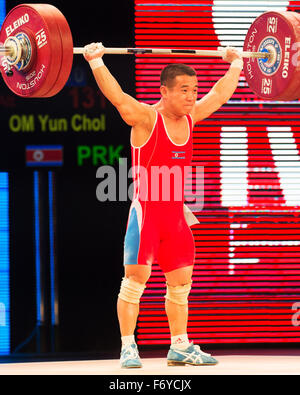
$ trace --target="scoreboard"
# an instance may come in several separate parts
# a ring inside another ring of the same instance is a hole
[[[73,60],[72,72],[64,88],[54,97],[43,99],[32,99],[27,100],[12,93],[2,80],[0,98],[1,114],[0,112],[2,142],[0,149],[0,169],[4,171],[11,171],[24,169],[28,167],[37,169],[41,167],[69,169],[95,168],[100,165],[117,164],[115,151],[126,157],[126,146],[128,134],[120,132],[122,125],[119,120],[116,110],[107,101],[99,90],[89,67],[82,55],[76,55]],[[71,6],[61,1],[51,2],[67,17],[73,36],[74,46],[83,46],[95,40],[103,41],[106,46],[127,45],[132,41],[131,28],[127,28],[127,37],[120,30],[129,24],[127,19],[118,23],[120,31],[111,28],[106,20],[99,24],[98,9],[96,13],[96,5],[89,5],[90,13],[85,8],[82,12],[82,20],[74,13]],[[124,60],[129,66],[134,60],[116,57],[106,57],[106,63],[123,87],[133,95],[133,77],[128,77],[123,65]],[[106,13],[107,18],[112,18],[112,6],[105,2],[101,12]],[[20,3],[16,1],[8,0],[4,3],[7,13]],[[58,161],[48,161],[50,155],[57,155],[62,159]],[[128,16],[133,13],[133,4],[126,9]],[[83,20],[87,20],[86,27],[82,29]],[[114,21],[119,21],[117,16]]]
[[[122,247],[122,236],[120,231],[115,232],[113,220],[115,216],[122,220],[126,207],[100,203],[96,197],[97,178],[95,173],[99,167],[108,165],[118,170],[119,160],[130,156],[129,136],[130,128],[124,124],[116,110],[99,91],[89,66],[82,56],[75,56],[70,77],[65,87],[55,97],[44,99],[25,99],[13,94],[2,80],[0,90],[0,111],[1,133],[0,158],[0,355],[7,355],[23,342],[36,326],[44,319],[45,325],[57,323],[60,317],[61,352],[69,341],[85,350],[87,340],[80,333],[76,339],[76,328],[81,333],[81,324],[86,328],[88,318],[94,319],[92,327],[97,328],[98,315],[89,310],[91,305],[89,291],[96,288],[91,286],[91,276],[87,273],[101,270],[94,262],[99,253],[104,258],[107,253],[117,266],[114,283],[118,283],[122,268],[122,260],[116,247],[112,251],[109,243],[105,243],[106,238]],[[120,15],[115,15],[115,6],[108,2],[101,3],[101,13],[106,14],[108,19],[102,18],[96,3],[83,8],[79,14],[72,4],[60,1],[51,1],[53,5],[62,11],[68,20],[73,33],[74,45],[83,46],[95,40],[102,41],[107,47],[128,46],[133,42],[132,27],[127,25],[133,20],[133,2],[128,8],[120,3]],[[134,96],[134,57],[110,56],[104,61],[126,92]],[[72,295],[77,273],[80,273],[78,282],[85,276],[88,286],[81,285],[82,292],[77,314],[86,318],[77,323],[77,317],[69,317],[73,304],[68,305],[68,295]],[[18,5],[18,1],[8,0],[0,2],[0,26],[8,11]],[[114,322],[110,308],[107,320]],[[111,25],[112,17],[120,30]],[[26,323],[23,316],[23,311],[27,312]],[[35,339],[28,345],[33,347]],[[102,346],[111,347],[110,342]],[[78,254],[75,245],[80,246]],[[83,258],[86,263],[82,269]],[[55,294],[57,288],[62,292]],[[46,309],[40,304],[44,301]],[[121,15],[127,15],[120,20]]]
[[[112,144],[114,150],[119,149],[121,144],[114,145],[111,141],[115,136],[107,133],[115,126],[111,123],[113,108],[109,107],[107,101],[92,82],[92,76],[89,72],[88,65],[80,61],[74,67],[67,85],[62,92],[52,99],[42,100],[25,100],[11,94],[6,86],[2,88],[0,96],[4,110],[1,115],[2,131],[2,137],[5,142],[1,148],[0,169],[7,170],[23,169],[29,166],[37,168],[42,167],[55,167],[77,168],[97,166],[103,164],[113,164],[107,148]],[[61,157],[60,161],[49,161],[49,150],[52,150],[52,155],[57,155]]]

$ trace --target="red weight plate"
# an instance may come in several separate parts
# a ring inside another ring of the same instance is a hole
[[[299,27],[300,23],[300,18],[298,14],[293,12],[266,12],[259,16],[252,24],[247,34],[244,45],[244,51],[259,52],[270,52],[272,55],[271,59],[244,58],[244,69],[245,77],[251,90],[258,96],[265,100],[294,100],[300,97],[300,56],[298,62],[298,50],[300,39]]]
[[[52,18],[56,21],[60,34],[62,50],[62,55],[60,71],[59,71],[57,79],[51,90],[46,94],[42,97],[50,97],[55,95],[62,90],[68,80],[71,72],[73,61],[73,41],[71,31],[67,21],[63,14],[55,7],[51,6],[52,10]]]
[[[13,68],[13,76],[9,77],[5,74],[6,64],[3,57],[0,66],[4,80],[9,88],[16,94],[22,97],[41,97],[51,90],[57,79],[61,64],[62,50],[60,32],[55,21],[52,20],[48,5],[21,4],[10,11],[3,24],[0,34],[0,42],[4,42],[10,36],[24,33],[28,36],[32,46],[33,55],[29,67],[22,71]]]

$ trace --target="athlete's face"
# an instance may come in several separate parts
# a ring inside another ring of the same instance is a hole
[[[191,112],[195,104],[197,99],[198,89],[198,82],[196,76],[181,75],[176,77],[174,85],[170,87],[164,86],[161,88],[161,92],[164,99],[169,109],[177,115],[182,116],[187,114]]]

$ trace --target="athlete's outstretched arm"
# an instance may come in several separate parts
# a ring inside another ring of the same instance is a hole
[[[138,124],[147,124],[147,122],[151,122],[151,112],[148,106],[143,104],[124,92],[117,81],[104,64],[102,58],[105,49],[101,43],[93,43],[85,47],[85,52],[84,56],[90,65],[99,88],[107,99],[116,107],[124,121],[131,126],[135,126]]]
[[[242,68],[242,60],[239,54],[236,49],[232,48],[227,48],[226,55],[224,60],[232,64],[226,74],[215,84],[208,94],[204,96],[201,100],[197,101],[194,108],[192,114],[194,122],[196,123],[208,117],[216,111],[230,99],[236,89],[238,85],[240,75]]]

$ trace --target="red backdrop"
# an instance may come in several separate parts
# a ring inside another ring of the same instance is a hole
[[[231,100],[216,113],[195,127],[193,166],[204,167],[204,208],[196,213],[201,223],[193,228],[196,246],[196,261],[190,303],[189,329],[190,339],[198,343],[300,343],[300,327],[295,319],[297,304],[300,300],[300,156],[299,152],[300,132],[299,102],[273,103],[264,102],[251,93],[242,73],[239,85]],[[267,10],[261,1],[249,6],[228,1],[197,1],[135,0],[135,38],[137,47],[194,48],[215,49],[221,45],[242,46],[243,38],[252,21],[262,12]],[[197,71],[199,83],[199,98],[206,94],[213,85],[228,70],[228,65],[220,59],[156,56],[136,56],[136,97],[143,102],[153,103],[159,99],[159,75],[162,67],[171,62],[181,62],[193,66]],[[165,281],[160,268],[154,265],[152,276],[142,299],[137,334],[139,344],[168,344],[170,337],[167,320],[164,309]],[[300,1],[287,2],[282,8],[292,11],[300,11]],[[274,7],[268,2],[269,10],[278,8],[278,2],[274,1]]]

